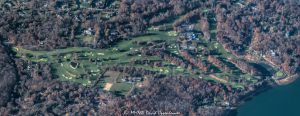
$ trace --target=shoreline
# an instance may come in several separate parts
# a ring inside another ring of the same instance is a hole
[[[271,89],[276,86],[281,86],[274,81],[276,80],[274,80],[270,78],[270,79],[263,80],[261,83],[260,81],[261,85],[255,85],[254,88],[255,86],[254,90],[250,91],[246,91],[248,92],[244,93],[244,95],[240,95],[239,101],[231,107],[235,107],[235,109],[231,109],[224,113],[225,116],[236,116],[238,114],[238,110],[240,106],[249,101],[250,101],[256,96]]]
[[[295,74],[295,75],[288,76],[284,78],[280,79],[275,79],[273,80],[277,83],[275,84],[282,85],[286,85],[292,83],[298,79],[299,78],[299,74]]]
[[[294,82],[298,79],[300,75],[299,74],[295,74],[295,75],[285,77],[285,78],[277,80],[272,78],[264,80],[261,83],[261,85],[256,85],[254,90],[253,91],[249,91],[243,95],[241,95],[239,100],[237,104],[234,104],[234,107],[236,107],[236,109],[233,109],[226,112],[225,113],[226,116],[236,116],[238,114],[238,110],[240,106],[249,101],[250,101],[256,96],[273,88],[276,86],[280,86],[290,84]]]

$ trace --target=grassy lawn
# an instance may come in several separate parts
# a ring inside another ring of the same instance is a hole
[[[246,87],[244,85],[240,84],[232,84],[231,86],[234,88],[240,89],[244,89]]]
[[[95,41],[94,40],[95,37],[91,35],[81,35],[76,37],[78,38],[85,43],[91,44]]]
[[[284,76],[284,73],[280,71],[278,71],[278,73],[277,71],[275,75],[278,77],[280,77]]]
[[[285,76],[285,74],[281,71],[277,71],[274,76],[273,78],[275,79],[279,79]]]
[[[115,83],[117,79],[120,75],[120,72],[113,71],[109,71],[107,72],[106,72],[104,76],[105,76],[105,82],[110,83]]]
[[[110,71],[106,72],[104,76],[105,76],[104,82],[106,86],[106,84],[110,84],[112,85],[109,89],[109,91],[113,92],[117,92],[121,95],[126,95],[128,91],[132,88],[133,85],[128,83],[122,82],[121,83],[118,81],[120,77],[120,74],[122,73],[113,71]]]
[[[175,37],[179,34],[175,31],[169,31],[168,33],[168,37],[169,36]]]
[[[111,87],[110,91],[113,92],[118,92],[122,95],[125,95],[129,92],[127,91],[131,91],[129,90],[134,86],[132,84],[126,83],[116,83]]]

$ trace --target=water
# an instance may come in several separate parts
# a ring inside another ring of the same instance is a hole
[[[244,104],[238,109],[238,116],[300,116],[300,79],[297,80],[297,81],[285,86],[277,86],[254,97],[252,100],[248,101]]]

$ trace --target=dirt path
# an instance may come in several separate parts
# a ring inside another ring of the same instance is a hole
[[[113,85],[112,83],[106,83],[106,84],[103,90],[109,91]]]
[[[212,74],[209,75],[209,76],[214,79],[219,81],[223,83],[228,83],[228,81],[224,79],[222,79]]]

